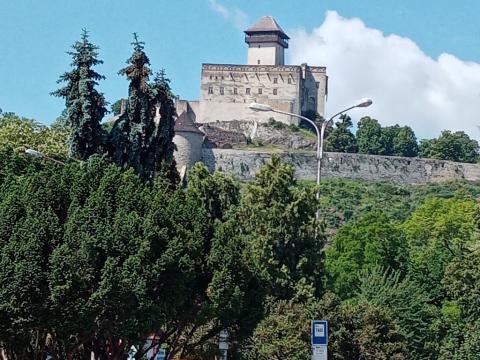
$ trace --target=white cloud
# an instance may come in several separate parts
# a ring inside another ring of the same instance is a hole
[[[238,8],[228,8],[216,0],[209,0],[210,5],[212,9],[224,19],[230,22],[237,28],[241,30],[244,30],[248,24],[248,18],[247,14]]]
[[[411,126],[419,138],[436,136],[444,129],[465,131],[476,139],[480,138],[480,131],[476,125],[480,125],[480,63],[462,61],[453,55],[445,53],[434,59],[428,56],[410,39],[394,35],[386,35],[375,29],[369,28],[359,19],[345,19],[333,11],[327,12],[325,22],[310,33],[300,29],[292,35],[290,55],[291,63],[296,64],[307,62],[312,65],[326,65],[329,78],[329,97],[327,105],[327,115],[352,104],[357,99],[363,97],[371,97],[375,102],[369,109],[355,109],[351,114],[355,120],[364,115],[369,115],[376,118],[384,125],[398,124]]]

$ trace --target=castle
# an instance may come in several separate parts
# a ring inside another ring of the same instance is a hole
[[[265,103],[276,109],[295,114],[317,113],[324,115],[328,84],[325,67],[302,65],[285,65],[285,51],[288,47],[289,38],[272,16],[265,16],[245,31],[245,41],[248,45],[247,65],[219,64],[202,64],[201,75],[200,101],[177,100],[176,105],[178,115],[175,140],[177,148],[176,157],[180,169],[202,159],[201,138],[202,134],[195,125],[238,120],[246,122],[265,122],[270,117],[263,113],[259,113],[249,110],[248,105],[253,102]],[[275,114],[275,120],[288,124],[298,124],[298,118],[286,115]]]

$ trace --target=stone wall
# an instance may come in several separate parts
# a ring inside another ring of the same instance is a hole
[[[442,182],[456,180],[480,181],[480,166],[476,164],[469,164],[427,159],[379,156],[371,155],[335,153],[325,153],[322,165],[322,177],[327,178],[337,177],[351,179],[358,179],[370,181],[384,181],[408,184],[420,184],[428,182]],[[218,170],[233,173],[239,180],[249,180],[259,171],[260,167],[270,159],[272,153],[230,149],[203,149],[203,161],[211,171]],[[316,176],[316,158],[314,153],[296,153],[278,152],[282,159],[296,166],[296,175],[299,179],[315,181]]]

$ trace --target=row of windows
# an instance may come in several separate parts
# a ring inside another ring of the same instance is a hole
[[[247,95],[251,95],[251,89],[249,88],[245,88],[245,94]],[[209,87],[208,90],[208,94],[214,94],[214,90],[213,87]],[[224,91],[224,87],[220,87],[219,90],[220,95],[224,95],[225,89]],[[272,92],[274,96],[278,94],[278,89],[274,88]],[[237,88],[233,88],[233,94],[236,95],[238,94],[238,90]],[[263,90],[262,88],[258,88],[258,93],[259,95],[263,94]]]
[[[214,80],[219,80],[219,76],[216,76],[210,75],[210,80],[216,79]],[[290,84],[293,82],[291,77],[288,77],[287,79],[287,83]],[[278,78],[276,77],[274,78],[273,79],[273,83],[276,84],[278,83]],[[220,76],[221,80],[224,80],[224,75]]]

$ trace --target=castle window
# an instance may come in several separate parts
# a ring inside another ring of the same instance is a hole
[[[290,77],[288,77],[288,84],[291,84],[292,82]]]
[[[273,89],[273,95],[277,95],[277,89]]]
[[[258,94],[262,94],[262,88],[259,88],[258,90]]]
[[[260,65],[260,60],[257,60],[257,64]]]
[[[210,80],[214,79],[213,78],[212,74],[211,76],[210,74]]]
[[[319,82],[316,82],[316,87],[318,90],[320,83]]]
[[[208,90],[208,94],[213,94],[213,87],[209,87]]]
[[[273,78],[273,83],[276,84],[278,83],[278,79],[277,78]]]
[[[233,91],[236,96],[237,93],[237,88],[234,88]]]
[[[224,76],[222,74],[221,79],[224,80]]]
[[[246,88],[246,95],[250,95],[250,88]]]
[[[224,95],[224,87],[220,87],[220,94],[223,95]]]

